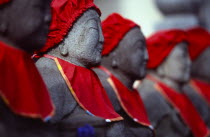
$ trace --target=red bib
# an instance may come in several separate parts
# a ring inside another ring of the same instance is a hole
[[[202,81],[196,79],[192,79],[190,82],[190,84],[200,96],[202,96],[205,101],[210,105],[210,84],[208,83],[206,83]]]
[[[54,108],[49,95],[46,87],[37,69],[34,64],[33,60],[31,59],[29,54],[21,50],[11,47],[0,41],[0,95],[4,101],[13,112],[20,115],[29,117],[34,118],[40,118],[44,120],[48,120],[54,112]]]
[[[55,62],[59,70],[70,90],[72,94],[77,102],[87,113],[106,119],[106,121],[118,121],[123,119],[120,115],[116,113],[104,89],[101,84],[99,79],[95,73],[90,69],[85,68],[83,67],[77,66],[73,64],[58,58],[52,56],[46,55],[44,55],[44,57],[53,59]]]
[[[152,127],[147,115],[146,110],[144,106],[143,102],[137,90],[130,91],[127,87],[122,84],[109,70],[101,66],[99,67],[98,68],[102,70],[109,75],[109,76],[108,80],[107,80],[115,92],[118,99],[122,107],[127,114],[136,122],[140,124],[145,126]]]
[[[157,89],[168,102],[178,111],[181,117],[185,123],[191,130],[194,136],[197,137],[207,137],[209,134],[210,133],[207,127],[199,114],[191,102],[185,94],[182,94],[169,87],[159,80],[151,76],[148,76],[147,78],[155,82],[156,82],[156,84],[155,86]]]

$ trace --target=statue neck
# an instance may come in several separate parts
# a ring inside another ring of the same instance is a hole
[[[82,67],[87,68],[84,64],[77,59],[69,56],[70,55],[65,56],[61,55],[59,51],[55,50],[58,48],[54,49],[48,52],[47,54],[51,55],[52,56],[57,57],[64,60],[77,66],[81,66]]]
[[[23,50],[19,48],[16,44],[4,37],[0,36],[0,41],[4,42],[6,44],[11,47],[21,50]]]
[[[154,73],[151,74],[154,76],[164,83],[171,88],[175,90],[180,93],[182,93],[182,91],[183,83],[180,83],[168,77],[162,77]]]
[[[163,78],[163,80],[162,81],[170,87],[176,90],[177,92],[182,93],[182,84],[175,81],[169,78]]]
[[[105,67],[118,79],[124,84],[122,85],[125,85],[129,90],[133,90],[133,86],[134,80],[132,79],[124,73],[118,69],[117,68],[115,69],[111,67],[103,65]]]

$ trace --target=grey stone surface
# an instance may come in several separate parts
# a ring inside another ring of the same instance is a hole
[[[26,52],[31,52],[42,47],[44,45],[48,31],[49,26],[51,19],[50,8],[49,3],[52,1],[48,0],[43,1],[41,0],[33,0],[29,1],[25,0],[14,0],[16,1],[12,1],[7,4],[1,6],[0,9],[0,39],[7,42],[8,43],[13,46],[28,51]]]
[[[195,59],[196,60],[192,62],[192,73],[191,73],[193,78],[201,79],[202,80],[208,82],[210,82],[210,68],[209,70],[210,66],[210,47],[209,47],[203,51],[198,57],[199,58]]]
[[[199,113],[202,118],[205,122],[208,127],[210,127],[210,117],[209,119],[210,113],[210,109],[209,105],[202,96],[199,95],[191,86],[187,85],[185,85],[183,89],[184,93],[186,94],[193,104]]]
[[[102,57],[102,61],[101,65],[105,67],[111,71],[113,75],[117,77],[125,86],[132,90],[132,86],[135,80],[137,79],[141,79],[145,76],[146,72],[145,68],[148,57],[147,51],[145,45],[145,40],[144,36],[138,27],[135,27],[129,31],[119,43],[119,45],[107,56]],[[125,119],[123,123],[122,124],[123,129],[122,134],[121,136],[144,137],[152,137],[153,135],[152,130],[151,130],[147,127],[145,127],[133,121],[133,119],[128,116],[121,106],[113,89],[107,81],[108,75],[103,71],[99,69],[94,69],[94,70],[98,75],[111,101],[116,111]]]
[[[51,121],[51,123],[56,123],[62,127],[62,133],[64,137],[68,137],[75,136],[77,128],[88,124],[94,127],[97,137],[112,136],[112,133],[117,134],[120,127],[117,126],[118,122],[110,123],[106,123],[104,119],[97,117],[88,115],[78,104],[70,92],[54,61],[50,59],[42,57],[36,63],[37,66],[46,83],[53,101],[57,109],[55,115]],[[101,57],[102,46],[104,39],[102,33],[101,26],[101,22],[98,14],[94,9],[89,9],[76,21],[63,41],[47,53],[53,56],[58,57],[66,61],[74,64],[81,67],[90,68],[100,63]],[[113,129],[116,128],[116,130]]]
[[[156,132],[156,136],[159,137],[192,137],[190,130],[185,124],[182,120],[178,113],[162,96],[154,87],[154,82],[151,81],[147,79],[144,79],[142,84],[141,87],[138,88],[138,90],[141,95],[143,100],[149,117]]]
[[[142,83],[138,88],[138,90],[142,97],[144,102],[150,119],[155,129],[157,137],[187,137],[192,136],[189,129],[184,123],[180,116],[173,106],[171,106],[157,90],[154,86],[154,82],[148,79],[144,79]],[[149,74],[154,76],[170,87],[176,90],[181,93],[183,92],[182,90],[183,84],[184,84],[189,81],[190,77],[190,70],[191,62],[189,58],[187,47],[187,43],[180,43],[175,46],[175,47],[164,61],[155,69],[149,71]]]
[[[51,17],[50,12],[50,0],[29,0],[31,1],[25,0],[14,0],[4,5],[0,5],[0,40],[6,43],[11,46],[24,50],[28,52],[31,52],[42,47],[45,43]],[[18,115],[11,111],[2,99],[0,99],[0,136],[3,137],[57,137],[58,135],[56,126],[48,123],[45,123],[39,119],[28,118]]]
[[[202,52],[198,57],[199,58],[195,59],[192,63],[192,66],[191,77],[194,78],[204,81],[207,83],[210,83],[210,48],[208,48]],[[201,115],[203,119],[207,125],[209,128],[210,126],[210,116],[209,118],[210,112],[210,107],[209,105],[201,95],[200,95],[189,85],[185,85],[184,90],[184,92],[189,98],[192,102],[198,111]]]

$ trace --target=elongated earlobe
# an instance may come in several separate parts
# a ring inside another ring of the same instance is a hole
[[[111,56],[113,57],[111,57],[112,59],[112,60],[111,64],[112,68],[118,68],[119,64],[118,59],[117,61],[116,53],[114,51]]]
[[[68,54],[68,50],[67,46],[63,43],[61,43],[59,47],[60,53],[62,56],[67,56]]]
[[[5,35],[7,31],[8,27],[9,26],[5,24],[7,23],[2,22],[4,23],[0,23],[0,34]]]
[[[157,69],[157,73],[160,77],[164,77],[165,75],[165,71],[163,66],[161,64]]]
[[[112,62],[111,66],[112,64],[112,68],[118,68],[118,63],[116,59],[113,59]]]

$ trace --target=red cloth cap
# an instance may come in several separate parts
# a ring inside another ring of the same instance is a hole
[[[189,53],[192,60],[195,60],[206,48],[210,46],[210,35],[208,31],[200,27],[196,27],[191,29],[190,29],[186,32],[188,33],[189,49]]]
[[[95,9],[98,13],[100,16],[101,14],[101,13],[97,6],[93,3],[93,0],[53,0],[51,4],[52,19],[49,32],[48,35],[47,41],[44,47],[40,50],[37,52],[39,53],[48,51],[49,49],[55,46],[61,42],[62,42],[64,38],[77,20],[84,12],[91,8]]]
[[[172,30],[165,30],[157,32],[148,38],[147,37],[146,44],[147,42],[147,47],[149,58],[147,65],[147,68],[152,69],[153,69],[159,66],[163,61],[170,53],[173,48],[179,43],[182,42],[187,41],[186,32],[182,30],[174,29],[170,29]]]
[[[128,19],[123,18],[122,16],[116,13],[113,13],[105,19],[102,23],[102,27],[103,33],[105,39],[103,47],[102,56],[107,55],[115,48],[116,48],[118,44],[123,38],[128,31],[132,28],[138,26],[139,28],[139,25],[138,25],[132,21]]]
[[[2,5],[10,1],[11,0],[0,0],[0,5]]]

